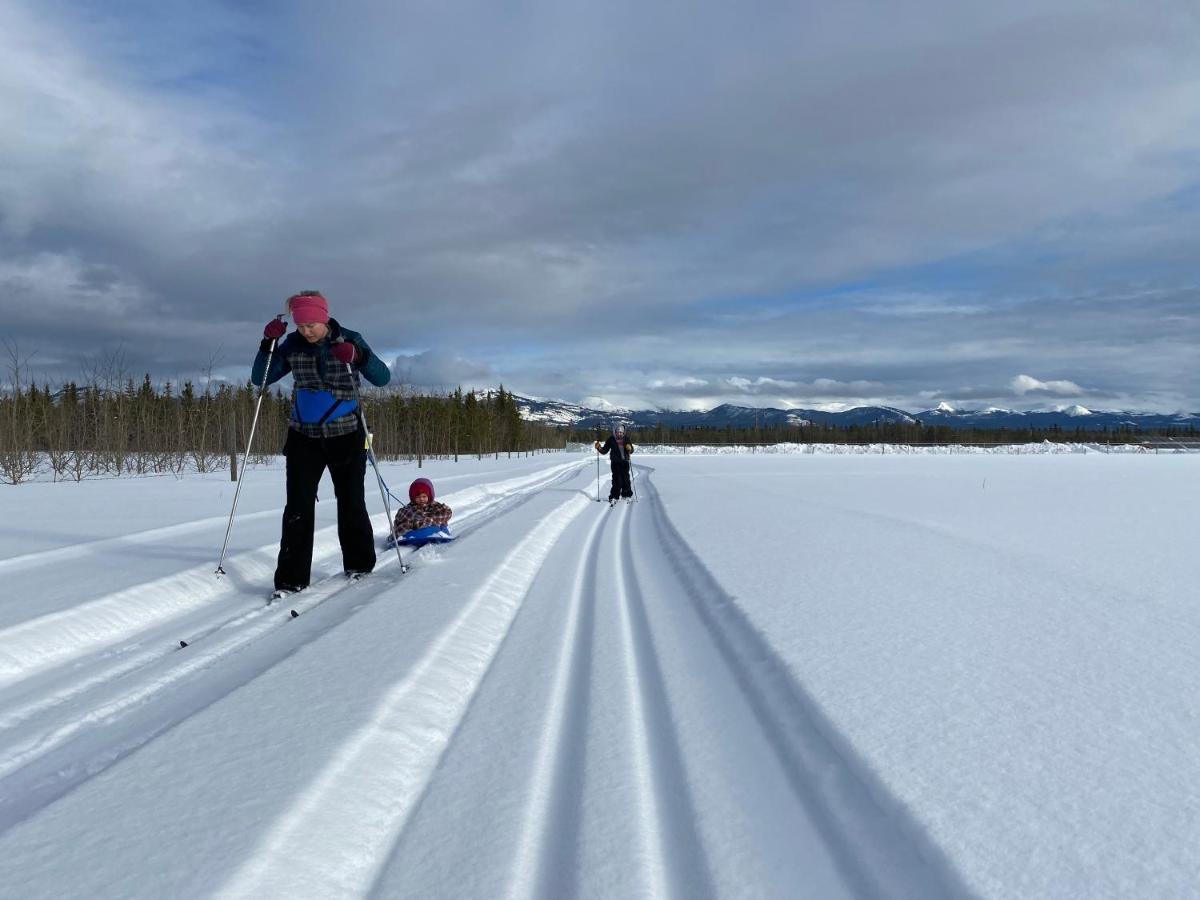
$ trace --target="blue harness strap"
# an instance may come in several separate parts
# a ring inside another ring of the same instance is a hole
[[[314,391],[306,389],[297,389],[295,393],[296,401],[293,408],[293,418],[304,424],[322,424],[329,420],[353,413],[357,408],[357,403],[353,400],[339,400],[329,391]]]

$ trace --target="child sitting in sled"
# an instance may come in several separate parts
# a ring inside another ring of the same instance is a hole
[[[435,492],[432,482],[426,478],[417,478],[409,487],[410,503],[397,511],[393,527],[394,538],[402,544],[419,546],[423,543],[448,541],[452,538],[447,526],[452,516],[451,508],[440,502],[435,501]]]

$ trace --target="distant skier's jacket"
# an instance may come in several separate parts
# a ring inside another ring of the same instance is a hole
[[[384,386],[390,379],[390,370],[371,350],[359,333],[343,328],[331,317],[327,337],[313,344],[296,331],[286,336],[277,347],[267,370],[268,351],[261,347],[253,365],[251,380],[256,385],[269,384],[276,382],[290,372],[293,376],[293,405],[290,428],[308,437],[332,437],[351,433],[358,429],[357,405],[355,399],[355,386],[360,374],[373,385]],[[353,375],[329,351],[339,337],[353,344],[358,351]]]
[[[610,462],[613,469],[629,465],[630,456],[635,450],[633,443],[626,437],[620,438],[610,434],[607,440],[599,447],[599,452],[603,454],[610,454]]]
[[[432,526],[443,526],[448,524],[452,516],[452,509],[441,502],[431,501],[424,506],[420,506],[415,503],[411,503],[400,508],[395,517],[393,530],[395,534],[402,535],[407,532]]]

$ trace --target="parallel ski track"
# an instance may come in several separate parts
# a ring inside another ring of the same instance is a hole
[[[789,669],[674,528],[649,477],[639,478],[639,506],[599,511],[577,554],[567,611],[555,651],[543,727],[532,740],[529,796],[515,824],[519,832],[504,894],[509,897],[573,896],[580,893],[581,821],[587,787],[581,759],[590,755],[591,691],[606,690],[606,711],[620,733],[616,750],[629,756],[628,864],[646,896],[702,898],[716,893],[696,815],[698,799],[691,796],[684,747],[661,663],[653,622],[667,622],[648,601],[689,609],[713,645],[703,676],[732,679],[776,758],[793,800],[810,811],[853,893],[863,896],[957,897],[970,894],[949,862],[838,733]],[[361,894],[382,889],[382,876],[415,812],[427,799],[434,774],[485,680],[505,653],[505,640],[540,568],[561,546],[558,538],[587,504],[567,500],[523,539],[380,705],[375,719],[345,741],[342,751],[263,837],[262,845],[223,886],[226,897],[278,893]],[[368,604],[395,582],[381,553],[381,575],[353,584],[331,579],[294,599],[321,613],[281,627],[262,621],[277,636],[254,654],[233,652],[263,637],[236,615],[210,633],[230,627],[229,639],[205,640],[176,654],[163,650],[153,677],[133,678],[141,667],[116,662],[112,676],[78,688],[72,698],[126,679],[133,682],[95,705],[86,720],[46,731],[22,747],[0,752],[0,833],[274,665]],[[648,542],[669,564],[644,582],[637,564]],[[507,498],[460,530],[460,537],[531,498]],[[341,833],[356,841],[336,853],[340,866],[317,859]],[[603,660],[594,650],[601,615],[611,642]],[[578,476],[576,467],[537,488],[539,492]],[[455,684],[455,697],[429,694],[427,686]],[[344,593],[357,602],[324,606],[324,601]],[[286,618],[288,609],[276,607],[269,618]],[[386,763],[398,758],[412,763],[398,769]],[[635,515],[639,552],[629,523]]]
[[[606,895],[596,872],[585,869],[596,862],[596,847],[584,853],[584,819],[590,817],[603,842],[618,841],[606,863],[624,871],[626,882],[606,889],[616,894],[703,900],[715,895],[686,779],[681,749],[644,606],[644,590],[633,562],[630,522],[634,509],[622,504],[612,511],[593,509],[594,520],[582,542],[560,542],[553,552],[575,556],[563,616],[547,616],[554,595],[543,592],[539,608],[523,608],[510,646],[506,641],[488,672],[500,681],[493,699],[518,693],[543,706],[511,727],[509,739],[520,745],[500,753],[509,766],[493,775],[509,786],[496,803],[508,813],[482,808],[479,813],[514,816],[510,858],[492,877],[490,896],[528,898]],[[398,832],[370,895],[389,896],[404,882],[396,873],[421,850],[420,844],[404,846],[408,834]],[[461,804],[464,796],[438,797],[441,790],[488,792],[483,781],[464,786],[451,774],[422,788],[421,805]],[[597,789],[614,774],[621,782],[604,806],[615,818],[589,811],[588,784]],[[474,728],[473,743],[500,724],[489,710],[477,724],[464,719],[464,728]],[[436,868],[448,872],[463,855],[459,850],[440,847],[429,851],[447,855]],[[597,618],[605,634],[617,640],[598,649]],[[546,630],[549,618],[559,623],[553,632]]]
[[[588,505],[580,491],[543,519],[479,588],[404,679],[395,685],[376,706],[371,721],[347,739],[321,775],[300,794],[292,809],[279,817],[246,863],[233,873],[220,892],[222,897],[297,896],[361,896],[371,888],[414,809],[419,805],[429,780],[495,658],[540,569],[566,528]]]
[[[175,539],[199,532],[204,532],[226,524],[228,516],[202,518],[113,537],[78,542],[68,546],[26,553],[0,560],[0,574],[45,566],[94,555],[105,556],[115,551],[126,550],[145,544],[152,544],[165,539]],[[251,513],[243,513],[237,518],[241,522],[264,518],[277,519],[281,513],[277,508]],[[492,474],[504,474],[504,470],[493,470],[468,474],[441,476],[438,483],[443,483]]]
[[[617,521],[612,564],[618,588],[616,596],[624,640],[625,688],[635,736],[634,759],[642,813],[637,824],[647,863],[646,884],[651,897],[703,898],[714,894],[702,847],[694,825],[696,818],[685,777],[683,757],[675,731],[666,688],[645,609],[645,600],[634,562],[628,510]],[[672,872],[687,877],[686,885],[673,882]]]
[[[112,618],[96,624],[66,610],[0,631],[0,640],[40,629],[48,639],[38,643],[37,649],[0,651],[0,727],[11,726],[49,707],[78,696],[81,692],[129,674],[178,649],[180,639],[190,646],[220,631],[239,629],[262,618],[269,618],[279,608],[256,602],[230,613],[232,603],[220,605],[213,617],[213,601],[221,599],[232,583],[216,580],[205,566],[168,578],[140,584],[87,602],[86,609],[112,611]],[[536,491],[523,491],[516,495],[501,495],[469,515],[456,529],[460,537],[527,501]],[[340,573],[320,580],[292,600],[288,608],[307,609],[328,598],[347,585]],[[274,545],[241,554],[229,568],[233,571],[245,571],[269,582],[275,551]],[[4,699],[6,694],[19,693],[22,685],[12,683],[19,678],[28,682],[31,674],[37,675],[36,693],[39,699],[27,706],[14,705]],[[170,591],[193,588],[197,596],[185,603],[183,614],[170,615]],[[139,609],[152,603],[163,608],[154,619],[139,618],[125,609],[127,598],[139,598]],[[576,476],[573,469],[564,471],[535,489],[544,490]],[[46,684],[44,679],[56,670],[66,671],[66,685]],[[96,660],[103,661],[99,672],[82,676],[77,670]],[[385,568],[395,557],[394,551],[379,551],[379,568]],[[194,612],[203,616],[203,622],[172,624],[176,619],[191,618]],[[143,598],[155,584],[162,584],[153,601]],[[178,632],[174,639],[164,636],[169,630]],[[406,564],[413,553],[405,550]],[[3,687],[6,679],[12,688]]]
[[[592,641],[596,599],[594,590],[602,529],[609,519],[600,514],[591,527],[577,565],[571,591],[567,623],[555,667],[550,698],[534,762],[529,798],[520,826],[518,846],[505,896],[512,898],[574,896],[579,834],[578,810],[582,805],[583,786],[580,765],[586,754],[588,704],[585,700],[593,657]]]
[[[944,898],[972,896],[952,864],[844,739],[732,597],[717,582],[671,522],[650,479],[642,479],[655,536],[699,618],[718,649],[772,747],[798,801],[809,809],[854,893],[861,896]]]
[[[394,552],[380,553],[375,576],[352,583],[339,574],[318,582],[286,605],[258,605],[202,627],[185,650],[165,640],[152,646],[106,649],[99,671],[88,671],[84,653],[58,661],[59,682],[48,689],[39,683],[37,694],[0,708],[0,732],[49,714],[62,705],[96,694],[88,715],[48,725],[19,744],[0,747],[0,833],[78,786],[158,735],[288,657],[329,628],[341,623],[394,584]],[[538,493],[576,477],[582,463],[565,469],[545,482],[517,493],[498,496],[468,517],[458,530],[460,543],[475,530],[527,502]],[[308,612],[351,589],[360,601],[304,625],[298,620],[290,625],[290,609]],[[274,639],[271,654],[238,654],[238,666],[218,666],[246,647],[270,636]],[[110,727],[127,716],[138,719],[137,729]],[[105,689],[127,682],[127,686],[106,694]],[[116,732],[122,736],[116,742],[102,735]],[[129,634],[130,641],[145,630],[138,628]],[[287,627],[287,637],[276,636],[281,627]],[[154,702],[170,693],[170,703]]]

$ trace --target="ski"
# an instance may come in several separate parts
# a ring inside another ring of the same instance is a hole
[[[208,628],[193,636],[192,640],[179,640],[177,649],[185,649],[198,640],[204,639],[210,635],[229,626],[235,619],[221,622]],[[268,596],[263,609],[268,610],[276,603],[288,596],[298,593],[298,591],[275,590]],[[248,618],[256,618],[261,612],[249,614]]]
[[[344,572],[348,587],[362,580],[372,573],[369,572]],[[291,608],[289,619],[294,619],[300,617],[300,611],[294,608]],[[315,607],[319,605],[329,598],[330,594],[322,598],[312,605]],[[407,565],[402,571],[407,572]]]
[[[365,573],[354,573],[353,576],[331,576],[300,590],[275,589],[267,598],[264,605],[254,612],[219,623],[208,628],[193,636],[192,640],[179,640],[177,649],[182,650],[218,631],[227,627],[234,621],[241,618],[255,620],[264,613],[270,613],[277,604],[282,605],[281,601],[299,594],[312,592],[316,599],[311,603],[310,608],[319,605],[342,589],[345,585],[338,582],[353,582],[365,577]],[[292,609],[289,619],[298,617],[299,611]]]

